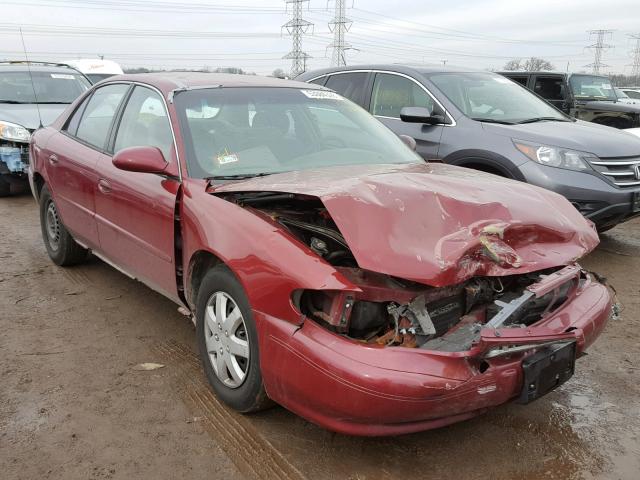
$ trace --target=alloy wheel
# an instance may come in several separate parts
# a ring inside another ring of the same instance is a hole
[[[61,234],[61,225],[59,216],[55,205],[51,200],[47,207],[45,218],[45,223],[48,240],[51,249],[55,251],[59,249]]]

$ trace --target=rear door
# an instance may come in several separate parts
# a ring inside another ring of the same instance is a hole
[[[413,79],[403,75],[392,73],[375,73],[369,108],[370,112],[395,133],[399,135],[408,135],[416,140],[416,150],[424,159],[433,159],[438,158],[438,151],[444,126],[415,123],[407,123],[400,120],[400,110],[404,107],[425,107],[432,111],[445,114],[435,102],[432,97],[420,83]]]
[[[48,141],[46,157],[48,178],[53,196],[64,224],[79,241],[93,248],[98,247],[99,242],[95,218],[95,190],[97,179],[95,167],[100,151],[104,150],[114,115],[129,86],[125,84],[116,84],[99,88],[78,107],[63,130]]]
[[[98,175],[96,197],[96,218],[101,249],[108,258],[127,272],[173,299],[178,299],[177,294],[174,257],[174,218],[176,198],[180,182],[179,178],[164,175],[123,171],[115,167],[112,162],[112,153],[131,146],[154,146],[160,149],[168,162],[174,163],[172,170],[178,172],[175,145],[165,102],[159,93],[153,89],[137,85],[131,93],[118,121],[108,151],[100,154],[96,166]]]

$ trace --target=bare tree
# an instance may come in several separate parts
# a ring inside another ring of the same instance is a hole
[[[514,60],[510,60],[504,65],[503,69],[507,71],[515,71],[523,69],[521,65],[522,61],[523,60],[519,59],[512,59]]]
[[[521,70],[526,71],[535,71],[554,70],[554,66],[548,61],[544,59],[537,57],[531,57],[527,59],[514,59],[509,61],[504,65],[503,69],[509,71]]]

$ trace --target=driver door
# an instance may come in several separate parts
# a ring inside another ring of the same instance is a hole
[[[416,140],[416,151],[426,160],[438,158],[438,152],[444,125],[434,125],[415,123],[407,123],[400,120],[400,110],[405,107],[425,107],[432,111],[437,107],[434,101],[421,84],[414,80],[401,75],[390,73],[376,73],[374,79],[370,105],[370,112],[397,135],[408,135]]]

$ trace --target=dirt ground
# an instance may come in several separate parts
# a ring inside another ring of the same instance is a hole
[[[603,235],[601,246],[581,263],[607,277],[617,290],[624,309],[620,320],[610,323],[599,340],[578,363],[575,377],[556,391],[528,406],[510,404],[467,422],[434,431],[393,438],[369,439],[347,437],[327,432],[278,407],[254,416],[237,415],[219,404],[206,386],[195,351],[194,328],[173,303],[94,258],[86,265],[63,270],[49,261],[42,243],[36,206],[31,196],[0,199],[0,478],[7,480],[45,478],[66,479],[262,478],[367,479],[418,478],[458,479],[465,478],[494,479],[580,478],[640,479],[640,280],[640,221],[631,222]],[[142,362],[158,362],[166,367],[151,371],[136,371],[132,367]]]

